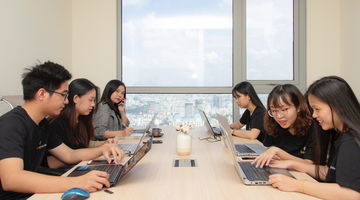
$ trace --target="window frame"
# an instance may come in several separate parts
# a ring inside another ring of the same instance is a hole
[[[294,23],[293,36],[294,40],[293,57],[293,73],[294,80],[247,80],[246,77],[246,9],[246,0],[233,0],[233,31],[232,38],[233,42],[232,63],[232,87],[133,87],[127,86],[127,93],[134,94],[182,94],[186,93],[191,94],[227,94],[231,93],[233,86],[242,81],[247,81],[251,82],[259,94],[266,94],[270,92],[275,85],[288,83],[297,86],[300,90],[304,92],[306,87],[306,0],[293,0],[294,12]],[[117,78],[121,80],[122,78],[122,0],[117,0]],[[234,122],[240,118],[240,112],[234,100],[233,103],[233,110]]]

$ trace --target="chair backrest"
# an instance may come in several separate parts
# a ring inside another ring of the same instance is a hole
[[[0,94],[0,116],[1,116],[12,109],[13,108],[19,105],[22,105],[23,101],[23,99],[21,95],[9,96],[1,96]]]

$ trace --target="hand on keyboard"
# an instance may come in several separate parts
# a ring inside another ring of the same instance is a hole
[[[103,155],[106,160],[107,160],[110,164],[113,159],[115,163],[116,164],[120,164],[121,161],[124,157],[124,152],[115,144],[104,144],[103,147],[104,148],[102,152]],[[113,155],[112,156],[112,157],[109,156]]]
[[[280,148],[276,147],[270,147],[269,149],[257,157],[257,158],[251,163],[254,164],[256,163],[256,167],[260,167],[261,168],[265,166],[269,166],[271,160],[275,159],[279,159],[280,158],[278,154],[281,153],[282,150]]]

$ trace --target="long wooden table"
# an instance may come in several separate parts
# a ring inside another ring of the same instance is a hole
[[[235,170],[230,150],[226,148],[223,141],[211,143],[205,140],[200,140],[197,138],[206,136],[205,128],[197,128],[190,131],[192,138],[192,151],[191,155],[183,157],[177,155],[176,150],[176,137],[178,133],[173,127],[163,127],[164,136],[160,138],[154,138],[163,140],[163,144],[153,144],[151,151],[115,186],[108,189],[114,193],[112,195],[103,191],[95,192],[91,194],[89,199],[97,199],[116,200],[120,199],[131,200],[175,200],[179,199],[183,200],[188,199],[201,200],[205,199],[209,200],[242,199],[247,200],[272,199],[280,200],[299,199],[304,200],[317,198],[302,194],[291,192],[283,192],[270,186],[248,186],[244,185]],[[172,167],[174,159],[181,159],[186,158],[196,159],[198,166],[194,168],[176,168]],[[60,199],[61,193],[55,194],[35,194],[29,199],[33,200],[36,199],[47,200]],[[316,181],[309,176],[305,174],[297,172],[291,172],[295,177],[312,181]],[[237,138],[234,138],[236,143],[254,143],[255,141]]]

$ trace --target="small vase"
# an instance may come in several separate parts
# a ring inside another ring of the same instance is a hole
[[[181,133],[179,133],[177,137],[177,151],[178,155],[183,156],[189,155],[190,154],[192,150],[191,145],[191,136],[187,134]]]

